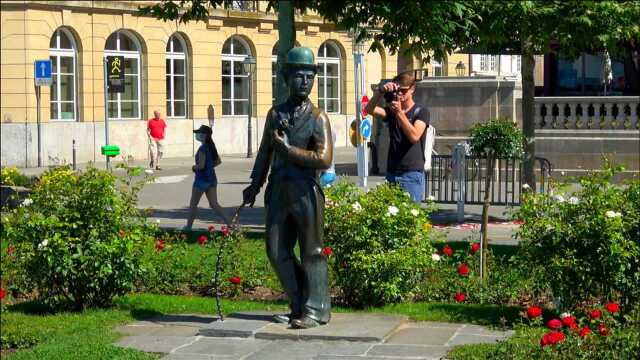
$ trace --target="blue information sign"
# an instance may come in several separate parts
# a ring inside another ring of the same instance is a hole
[[[371,129],[372,131],[371,123],[368,118],[364,118],[361,123],[361,134],[365,139],[369,139],[371,135]]]
[[[50,86],[52,83],[52,65],[51,60],[36,60],[34,64],[34,69],[35,73],[34,74],[36,85],[41,86],[39,85]]]

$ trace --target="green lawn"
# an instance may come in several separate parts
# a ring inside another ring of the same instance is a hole
[[[22,340],[27,345],[31,342],[37,344],[31,348],[18,351],[7,356],[10,359],[60,359],[64,360],[81,359],[152,359],[157,357],[153,354],[147,354],[134,350],[119,348],[111,345],[120,336],[112,330],[115,326],[160,314],[177,313],[194,313],[215,314],[215,301],[211,298],[192,296],[176,296],[141,294],[116,298],[114,309],[91,310],[80,313],[49,313],[46,307],[33,303],[26,303],[10,307],[9,311],[3,315],[2,336],[10,341]],[[415,320],[425,320],[451,322],[467,322],[499,325],[501,316],[513,319],[518,309],[493,306],[446,304],[428,303],[406,303],[359,311],[364,311],[403,314]],[[278,302],[222,300],[222,306],[225,313],[250,310],[285,311],[287,307],[285,302]],[[337,307],[336,312],[354,311],[355,310]]]

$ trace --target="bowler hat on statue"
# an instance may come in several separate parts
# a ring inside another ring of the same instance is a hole
[[[292,69],[297,68],[308,69],[313,70],[317,72],[317,64],[316,66],[314,55],[311,49],[307,47],[294,47],[287,52],[286,61],[283,68],[287,69]]]
[[[202,133],[207,135],[211,135],[212,134],[212,130],[211,127],[205,125],[201,125],[198,129],[194,130],[193,129],[193,133]]]

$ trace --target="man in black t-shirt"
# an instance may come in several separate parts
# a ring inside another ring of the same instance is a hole
[[[388,182],[396,183],[410,194],[411,198],[416,202],[421,202],[424,197],[425,184],[424,169],[424,152],[426,129],[429,125],[429,118],[427,110],[415,104],[413,97],[415,89],[415,80],[411,72],[404,72],[395,77],[393,81],[377,87],[370,102],[367,104],[366,111],[379,117],[389,124],[390,139],[386,178]],[[377,105],[383,95],[388,102],[384,108]]]

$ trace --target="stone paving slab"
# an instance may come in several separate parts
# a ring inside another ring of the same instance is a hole
[[[450,348],[450,347],[439,345],[430,346],[426,345],[404,345],[382,344],[373,346],[367,353],[367,356],[383,356],[388,357],[390,356],[406,358],[412,358],[439,359],[445,355]]]
[[[453,346],[465,344],[494,343],[512,335],[514,331],[501,331],[477,325],[430,322],[407,322],[406,318],[383,314],[361,313],[334,313],[330,325],[312,329],[302,330],[287,329],[287,325],[271,323],[271,313],[262,312],[236,313],[222,322],[217,322],[215,317],[195,315],[167,315],[115,328],[119,332],[130,335],[117,342],[117,346],[134,348],[142,351],[167,354],[162,360],[367,360],[394,359],[398,360],[441,359]],[[246,337],[229,337],[230,331],[246,331],[253,335]],[[217,331],[227,337],[214,337],[197,335],[208,330],[212,335]]]
[[[197,340],[187,345],[174,350],[174,353],[179,354],[211,355],[228,357],[232,359],[238,359],[243,358],[251,354],[256,352],[270,344],[269,341],[253,339],[241,339],[219,338],[214,338],[196,337]]]
[[[114,344],[117,346],[137,349],[145,352],[164,353],[168,353],[177,348],[188,344],[194,341],[195,337],[177,336],[164,336],[142,335],[136,335],[122,338]]]
[[[199,331],[198,335],[213,337],[254,337],[258,339],[266,339],[315,340],[379,342],[385,339],[397,328],[407,320],[405,316],[365,313],[334,313],[329,324],[315,328],[302,330],[292,329],[289,325],[272,322],[272,314],[267,314],[263,312],[244,312],[230,315],[224,322],[217,322],[206,325]]]
[[[399,330],[388,339],[387,339],[386,343],[391,344],[414,345],[443,345],[456,334],[457,328],[436,327],[432,328],[425,328],[423,327],[417,328],[408,327]]]

